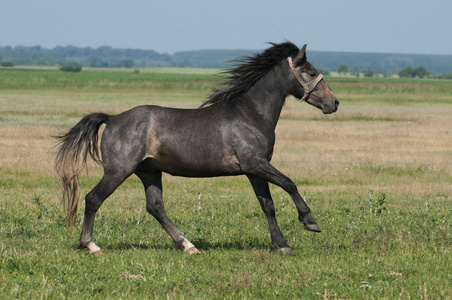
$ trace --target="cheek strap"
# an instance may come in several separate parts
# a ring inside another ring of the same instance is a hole
[[[298,81],[303,87],[304,91],[304,95],[303,96],[300,100],[301,102],[305,100],[309,96],[310,92],[314,89],[323,77],[323,75],[319,73],[319,75],[313,80],[309,82],[304,82],[300,75],[296,72],[292,59],[292,57],[288,56],[287,60],[292,71],[294,75]]]

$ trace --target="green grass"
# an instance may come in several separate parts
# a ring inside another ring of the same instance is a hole
[[[246,177],[203,179],[189,179],[164,176],[164,197],[168,215],[203,254],[190,257],[175,249],[172,241],[157,222],[146,212],[143,188],[137,177],[130,177],[103,205],[96,217],[94,238],[105,254],[99,257],[77,249],[84,205],[80,206],[75,228],[63,222],[64,212],[58,200],[57,184],[53,176],[54,140],[49,136],[58,133],[57,128],[69,128],[88,112],[103,111],[114,113],[145,103],[184,107],[197,107],[219,80],[210,71],[196,70],[146,69],[137,74],[127,71],[84,70],[78,74],[69,74],[53,70],[0,70],[0,279],[0,299],[32,298],[107,299],[167,298],[172,299],[239,299],[243,298],[284,299],[450,299],[452,295],[452,251],[451,149],[416,148],[431,161],[397,161],[415,153],[397,147],[407,141],[400,140],[387,149],[378,143],[389,143],[386,139],[364,129],[369,128],[385,132],[389,123],[405,139],[424,127],[447,131],[450,122],[439,128],[429,125],[452,101],[449,81],[378,79],[360,79],[326,78],[340,97],[343,108],[334,116],[325,117],[303,103],[288,109],[291,114],[279,124],[274,163],[294,180],[322,230],[320,234],[308,233],[298,221],[295,207],[287,193],[271,185],[281,229],[295,256],[278,255],[271,247],[268,225]],[[99,180],[102,172],[99,166],[90,163],[90,172],[81,176],[82,195],[86,194]],[[355,138],[358,149],[349,152],[336,137]],[[321,140],[326,140],[331,147],[323,150]],[[316,159],[305,158],[312,150]],[[373,158],[360,157],[370,151]],[[439,139],[448,139],[443,133],[438,133]],[[302,148],[293,142],[303,140]],[[375,144],[364,144],[375,138]],[[383,149],[387,155],[378,155]]]
[[[194,90],[204,90],[208,89],[219,79],[215,72],[201,72],[196,70],[192,72],[176,73],[170,69],[159,68],[154,71],[146,70],[137,74],[131,71],[117,70],[84,70],[79,73],[70,73],[64,72],[54,69],[15,69],[0,69],[0,79],[2,83],[2,89],[69,89],[120,90],[149,89],[165,90],[168,89]]]
[[[308,199],[315,208],[314,213],[323,230],[321,234],[306,233],[296,219],[296,211],[288,198],[278,199],[278,220],[295,253],[294,257],[280,256],[270,248],[267,225],[246,181],[239,179],[216,179],[194,184],[203,187],[206,183],[212,187],[202,192],[194,187],[183,193],[177,190],[177,184],[167,184],[167,210],[174,221],[204,254],[196,256],[187,256],[174,249],[172,242],[156,222],[144,211],[144,200],[135,198],[140,186],[136,180],[131,180],[106,202],[96,220],[95,238],[106,254],[102,256],[94,256],[76,249],[81,222],[80,215],[76,228],[69,227],[63,222],[61,208],[47,198],[53,198],[50,184],[42,185],[39,193],[28,183],[21,188],[2,184],[3,203],[15,203],[15,205],[1,208],[1,291],[4,296],[14,298],[58,297],[115,298],[157,297],[220,298],[308,298],[395,298],[405,293],[404,297],[450,297],[450,282],[451,212],[442,201],[430,202],[426,209],[423,199],[410,199],[411,206],[399,205],[397,199],[388,199],[380,205],[383,209],[378,213],[370,204],[370,195],[335,194],[338,205],[324,207],[320,203],[332,195],[321,193],[311,195]],[[239,193],[215,192],[226,185]],[[28,182],[35,182],[32,174],[19,174]],[[380,195],[374,194],[374,208]],[[193,180],[188,180],[182,186],[190,186]]]

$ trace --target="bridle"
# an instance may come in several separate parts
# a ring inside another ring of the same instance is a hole
[[[300,101],[301,102],[305,101],[307,97],[308,97],[310,93],[317,85],[323,77],[323,75],[319,73],[319,75],[313,80],[309,82],[304,82],[302,78],[300,76],[296,71],[292,60],[292,57],[288,56],[287,60],[292,71],[294,75],[298,81],[303,87],[304,91],[304,94]]]

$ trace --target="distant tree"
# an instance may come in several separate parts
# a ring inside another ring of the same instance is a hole
[[[66,72],[72,72],[76,73],[77,72],[81,72],[82,68],[81,66],[61,66],[60,69],[61,71]]]
[[[113,50],[111,46],[101,46],[96,49],[96,54],[102,57],[106,57],[111,56]]]
[[[421,66],[420,66],[416,68],[415,69],[411,67],[406,67],[398,72],[397,74],[401,77],[410,78],[424,78],[430,75],[430,73],[425,67]]]
[[[108,68],[109,66],[109,64],[101,59],[96,57],[94,57],[91,61],[89,66],[95,68]]]
[[[430,72],[425,68],[426,67],[420,66],[415,69],[414,70],[414,77],[424,78],[430,75]]]
[[[364,73],[365,78],[366,77],[373,77],[375,73],[373,73],[375,72],[370,70]]]
[[[14,63],[5,61],[4,62],[0,62],[0,66],[5,67],[14,67]]]
[[[133,59],[122,59],[120,62],[120,67],[123,68],[133,68],[135,64]]]
[[[452,73],[444,73],[446,74],[439,75],[438,78],[441,79],[452,79]]]
[[[408,66],[396,73],[402,78],[414,78],[415,75],[414,70],[412,67]]]
[[[343,64],[342,64],[338,66],[338,73],[341,74],[345,74],[349,72],[349,69],[347,65]]]

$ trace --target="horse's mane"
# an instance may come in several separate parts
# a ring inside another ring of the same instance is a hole
[[[229,103],[246,93],[253,85],[269,71],[282,60],[290,56],[294,56],[298,54],[299,50],[297,46],[290,42],[284,42],[286,43],[279,44],[269,43],[273,46],[260,53],[256,53],[248,57],[243,57],[231,62],[236,63],[236,67],[222,72],[221,74],[226,80],[222,89],[214,89],[208,100],[203,103],[200,108],[221,103]]]

